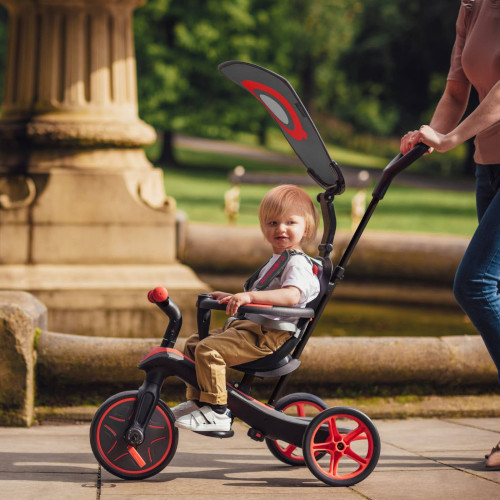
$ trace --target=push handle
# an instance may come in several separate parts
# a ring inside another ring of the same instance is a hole
[[[167,289],[163,287],[156,287],[156,288],[148,292],[148,300],[152,303],[156,304],[168,317],[170,321],[165,332],[161,345],[161,347],[166,347],[170,348],[174,346],[180,331],[182,324],[182,315],[178,307],[169,297]]]
[[[411,165],[429,150],[429,146],[422,143],[419,143],[405,155],[399,154],[386,166],[378,183],[373,192],[373,197],[377,200],[381,200],[387,191],[394,177]]]

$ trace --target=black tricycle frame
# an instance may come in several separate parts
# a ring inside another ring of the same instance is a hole
[[[313,123],[288,82],[272,72],[250,64],[229,62],[220,66],[236,81],[244,80],[242,86],[247,85],[248,70],[261,75],[265,84],[251,83],[264,89],[274,98],[277,94],[267,85],[276,84],[301,113],[299,118],[291,106],[285,108],[295,115],[295,120],[303,119],[303,133],[315,139],[312,148],[322,147],[321,158],[330,160],[329,171],[323,166],[316,171],[309,152],[301,143],[296,152],[306,165],[308,172],[325,190],[318,195],[325,230],[318,250],[321,268],[319,296],[304,309],[253,304],[239,307],[238,315],[248,313],[299,317],[298,332],[274,353],[260,360],[232,367],[244,374],[239,383],[227,383],[228,405],[232,415],[250,426],[248,435],[259,442],[264,440],[273,454],[285,463],[296,465],[306,465],[317,478],[332,486],[349,486],[366,478],[376,466],[380,452],[380,440],[376,428],[367,416],[357,410],[343,407],[330,408],[316,396],[301,393],[283,397],[290,375],[300,364],[300,356],[336,286],[343,278],[346,267],[359,240],[378,204],[387,191],[394,177],[426,153],[428,147],[421,143],[404,155],[398,154],[384,170],[365,213],[338,263],[334,267],[331,258],[336,227],[334,198],[345,190],[345,183],[338,165],[330,159]],[[149,292],[148,298],[168,316],[169,322],[160,346],[152,349],[139,363],[138,368],[147,373],[140,389],[114,395],[101,405],[92,422],[90,432],[92,450],[100,464],[115,475],[127,479],[142,479],[157,473],[167,465],[175,453],[178,435],[173,414],[160,399],[160,392],[166,379],[173,376],[194,387],[198,387],[194,362],[174,347],[183,324],[181,312],[164,288],[159,287]],[[224,310],[226,306],[202,293],[197,300],[198,333],[201,340],[208,335],[212,310]],[[251,387],[256,378],[279,378],[266,405],[251,396]],[[322,410],[314,419],[301,414],[296,416],[285,413],[284,408],[295,402],[311,405]],[[343,476],[337,472],[337,458],[344,454],[359,464],[358,469]],[[350,448],[351,441],[363,438],[367,443],[366,457],[358,456]],[[296,458],[280,448],[278,441],[303,450],[303,457]],[[358,427],[351,430],[336,426],[336,419],[346,419]],[[199,433],[218,438],[232,437],[233,431]],[[318,460],[328,453],[333,457],[328,469],[323,469]],[[295,148],[293,140],[287,137],[291,145]],[[129,466],[120,465],[128,460]],[[143,457],[138,448],[144,449]]]
[[[346,266],[379,201],[383,198],[394,177],[414,162],[428,150],[427,146],[420,144],[405,155],[399,155],[384,169],[380,180],[373,192],[372,199],[362,219],[338,263],[334,269],[330,256],[333,249],[333,242],[336,230],[336,218],[333,203],[335,192],[327,191],[318,195],[324,223],[324,234],[318,251],[323,261],[323,273],[330,276],[326,290],[315,310],[307,308],[297,312],[297,308],[245,306],[240,308],[239,313],[288,315],[310,319],[287,364],[297,362],[337,284],[343,279]],[[168,316],[170,320],[160,347],[152,349],[139,364],[138,368],[146,372],[146,378],[139,391],[137,409],[127,437],[131,445],[139,444],[150,416],[160,396],[160,391],[164,381],[170,376],[175,376],[193,387],[198,387],[193,361],[178,351],[174,347],[182,325],[182,318],[180,310],[168,296],[165,300],[155,300],[154,295],[150,293],[150,299]],[[301,447],[303,435],[308,422],[291,417],[283,413],[274,411],[273,404],[282,397],[291,374],[278,369],[275,376],[280,377],[266,406],[250,396],[250,389],[255,375],[246,373],[238,384],[227,383],[228,397],[228,405],[233,415],[249,425],[263,436],[273,439],[279,439]],[[198,299],[198,332],[201,339],[207,335],[210,322],[211,310],[225,310],[225,305],[211,298],[209,294],[201,294]],[[263,373],[257,371],[256,376]]]

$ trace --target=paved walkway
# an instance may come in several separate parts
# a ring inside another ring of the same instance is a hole
[[[177,453],[168,467],[156,476],[140,483],[120,480],[99,469],[93,457],[88,440],[88,425],[43,425],[30,428],[0,428],[0,496],[3,500],[112,499],[143,499],[179,497],[194,498],[238,498],[271,497],[275,500],[305,497],[309,499],[432,500],[490,500],[500,497],[500,472],[484,471],[482,457],[500,438],[500,418],[480,419],[431,419],[375,420],[382,439],[382,452],[378,466],[366,480],[350,488],[331,488],[315,479],[307,468],[288,467],[273,458],[264,443],[254,442],[247,437],[245,425],[235,423],[235,438],[220,440],[199,436],[188,431],[181,431]]]
[[[250,146],[228,141],[208,139],[179,135],[175,136],[174,142],[176,145],[196,150],[215,152],[219,154],[224,154],[237,155],[249,158],[258,159],[264,162],[279,164],[293,164],[303,166],[301,162],[294,154],[290,147],[290,155],[269,152],[264,148],[257,146]],[[396,177],[394,183],[401,185],[429,189],[449,190],[458,191],[474,191],[474,180],[472,176],[467,179],[444,178],[438,177],[431,177],[414,173],[409,169]],[[355,175],[361,170],[367,170],[363,167],[348,166],[341,164],[341,170],[346,175]],[[377,181],[381,171],[378,169],[373,169],[371,174],[373,182]]]

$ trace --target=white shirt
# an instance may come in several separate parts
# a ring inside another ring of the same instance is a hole
[[[311,263],[309,259],[299,254],[291,256],[283,272],[277,277],[272,280],[266,290],[274,290],[289,286],[296,287],[300,292],[300,298],[298,303],[292,307],[305,308],[306,304],[318,296],[320,289],[319,279],[313,272]],[[273,254],[273,256],[260,272],[255,284],[258,283],[269,270],[280,256],[280,254]],[[275,320],[281,320],[296,324],[299,318],[262,315],[263,317]],[[256,290],[255,285],[251,290]],[[250,319],[249,315],[247,314],[248,319]]]

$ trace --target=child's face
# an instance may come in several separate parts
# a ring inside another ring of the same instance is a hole
[[[285,250],[293,250],[302,251],[301,242],[304,236],[306,229],[306,222],[304,217],[293,213],[286,213],[281,216],[267,219],[263,227],[263,232],[266,239],[271,245],[274,253],[280,254]]]

